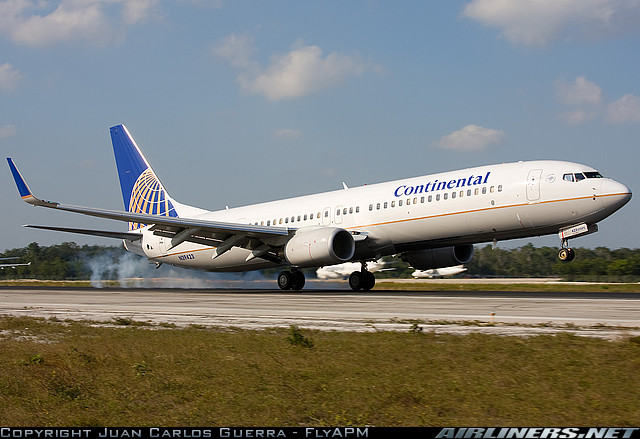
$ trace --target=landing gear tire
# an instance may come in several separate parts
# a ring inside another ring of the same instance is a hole
[[[575,251],[571,248],[561,248],[559,251],[558,255],[559,259],[563,262],[569,262],[575,259]]]
[[[291,287],[292,290],[296,290],[297,291],[303,289],[303,288],[305,284],[305,277],[303,273],[299,271],[296,271],[292,272],[293,277],[293,281]]]
[[[293,273],[289,271],[284,271],[279,274],[277,279],[277,283],[280,289],[285,290],[291,289],[293,282]]]
[[[363,290],[368,291],[374,287],[375,283],[375,276],[371,272],[367,271],[353,271],[349,277],[349,286],[355,291]]]
[[[278,275],[277,282],[280,289],[285,290],[300,290],[304,287],[305,283],[305,278],[303,273],[299,271],[283,271]]]
[[[368,271],[364,271],[364,280],[362,289],[365,291],[368,291],[372,289],[375,285],[375,278],[374,274]]]
[[[349,277],[349,285],[352,290],[357,291],[361,289],[362,289],[364,281],[364,277],[361,271],[353,271]]]

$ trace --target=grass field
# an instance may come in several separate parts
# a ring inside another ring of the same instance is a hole
[[[302,426],[341,425],[414,426],[497,425],[501,426],[596,425],[636,426],[640,424],[640,337],[613,342],[567,335],[521,338],[478,335],[459,336],[421,332],[338,333],[310,331],[296,328],[256,331],[146,326],[123,318],[108,325],[27,318],[0,317],[0,424],[6,426]]]

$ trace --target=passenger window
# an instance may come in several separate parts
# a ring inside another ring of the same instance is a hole
[[[349,210],[349,214],[353,214],[353,207],[350,207]]]
[[[447,200],[448,198],[448,193],[444,193],[444,200]]]
[[[340,209],[337,209],[336,212],[336,216],[340,216]]]
[[[314,219],[314,215],[312,212],[310,215],[310,220],[313,220]]]
[[[383,206],[385,210],[386,208],[387,210],[388,205],[387,201],[386,203],[385,201]]]
[[[285,223],[288,223],[289,222],[289,218],[287,216],[285,219]]]
[[[401,207],[403,206],[403,200],[399,200],[398,202],[398,206]]]
[[[452,192],[451,196],[453,200],[455,198],[456,198],[457,193],[456,192]]]
[[[411,204],[411,200],[409,199],[407,199],[406,202],[407,205],[410,205]]]
[[[467,192],[467,196],[471,196],[472,192],[471,189],[468,189]]]
[[[423,195],[421,198],[421,203],[424,203],[425,202],[425,198]]]
[[[394,208],[395,206],[395,201],[392,201],[391,203],[391,207]]]
[[[503,187],[502,185],[498,185],[498,192],[502,192]]]
[[[486,194],[487,190],[486,186],[485,188],[484,186],[482,189],[482,194]]]
[[[372,211],[373,209],[373,204],[370,204],[369,207],[369,211]]]
[[[359,213],[360,210],[358,205],[356,208],[356,213]]]
[[[417,197],[414,197],[413,202],[414,205],[417,204]]]
[[[280,218],[279,223],[282,224],[283,224],[283,220],[284,219]]]
[[[303,217],[304,221],[306,221],[308,217],[307,214],[303,214],[305,215]]]
[[[269,219],[267,222],[267,226],[270,226],[271,225],[271,221]]]
[[[428,201],[429,203],[432,202],[433,198],[433,196],[431,195],[428,196]]]
[[[299,223],[301,221],[301,217],[302,216],[298,215],[297,220]]]
[[[324,214],[325,218],[327,218],[329,217],[329,211],[327,211],[329,210],[325,211],[325,216]]]
[[[378,203],[376,205],[376,210],[380,210],[381,205],[382,204]]]
[[[347,213],[347,208],[344,208],[343,211],[343,215],[346,215]]]
[[[439,201],[440,199],[440,194],[437,194],[436,197],[436,201]]]
[[[490,188],[490,193],[494,193],[495,189],[494,185],[493,187],[492,185]]]
[[[293,215],[291,218],[291,219],[292,224],[295,220],[295,218]]]
[[[463,197],[464,196],[464,192],[462,189],[459,194],[460,197]]]

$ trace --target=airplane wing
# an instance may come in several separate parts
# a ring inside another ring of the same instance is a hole
[[[11,158],[7,158],[8,163],[20,195],[28,204],[92,216],[126,222],[132,222],[151,225],[150,229],[157,235],[172,238],[172,247],[182,242],[187,241],[216,246],[226,243],[230,246],[241,246],[240,242],[254,239],[270,245],[282,245],[295,229],[273,226],[265,226],[214,221],[204,219],[172,217],[68,205],[56,202],[44,200],[34,196]],[[61,231],[132,240],[139,239],[139,234],[133,233],[78,229],[47,226],[34,226],[28,225],[27,227]]]

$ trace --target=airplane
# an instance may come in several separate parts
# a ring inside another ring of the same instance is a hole
[[[169,195],[125,126],[110,127],[111,136],[124,204],[124,211],[74,206],[37,198],[31,191],[11,158],[7,160],[21,197],[28,204],[129,223],[128,231],[87,230],[68,227],[26,225],[27,227],[122,239],[126,249],[145,257],[159,266],[164,264],[209,271],[241,271],[286,267],[277,277],[277,285],[284,290],[301,290],[306,280],[300,268],[359,262],[362,268],[349,276],[349,286],[354,290],[370,290],[375,284],[375,277],[366,264],[387,255],[398,255],[416,269],[424,270],[468,263],[473,255],[473,245],[477,243],[538,236],[557,233],[560,239],[559,259],[571,261],[576,253],[569,246],[570,239],[596,232],[598,223],[628,203],[633,195],[627,186],[602,175],[591,167],[571,162],[547,160],[497,164],[354,187],[323,193],[215,211],[210,211],[180,203]]]
[[[424,270],[416,270],[412,273],[412,277],[417,278],[432,278],[437,277],[452,276],[463,272],[467,270],[463,265],[457,265],[455,266],[439,268]]]
[[[9,268],[15,268],[19,266],[27,266],[31,265],[31,262],[27,263],[14,263],[0,264],[0,269]],[[5,261],[10,260],[21,259],[18,257],[2,257],[0,260]]]
[[[342,264],[321,267],[316,270],[316,277],[319,279],[330,279],[345,278],[349,276],[352,272],[360,270],[361,266],[360,262],[346,262]],[[367,263],[367,270],[371,272],[394,270],[392,268],[388,269],[383,267],[387,264],[383,261],[380,262],[375,261]]]

